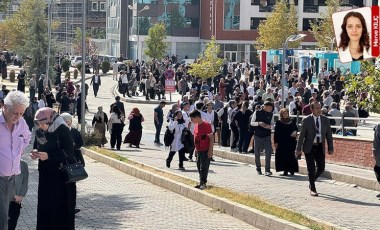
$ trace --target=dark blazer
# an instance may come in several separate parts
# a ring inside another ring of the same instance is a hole
[[[91,80],[90,84],[95,84],[95,75],[93,75]],[[98,77],[98,85],[101,85],[101,78],[99,74]]]
[[[315,124],[313,115],[311,114],[302,120],[302,123],[296,150],[300,152],[302,147],[302,151],[306,154],[310,152],[312,148],[316,134],[316,126]],[[331,128],[329,119],[322,115],[320,116],[321,126],[321,139],[323,146],[323,153],[325,153],[325,146],[326,140],[328,147],[328,151],[332,151],[334,150],[333,145],[333,141]]]

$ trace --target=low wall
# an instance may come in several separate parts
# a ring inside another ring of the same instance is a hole
[[[332,163],[342,164],[357,167],[366,168],[370,168],[372,169],[375,164],[374,158],[372,156],[372,148],[373,140],[363,139],[359,137],[348,137],[334,136],[334,154],[331,156],[327,154],[326,157],[326,161]]]

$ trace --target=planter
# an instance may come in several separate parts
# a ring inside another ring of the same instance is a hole
[[[15,71],[13,70],[11,70],[9,75],[10,79],[10,82],[15,82],[16,76]]]

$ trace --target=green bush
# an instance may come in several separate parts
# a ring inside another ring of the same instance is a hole
[[[82,70],[82,63],[79,63],[75,66],[76,68],[80,73]]]
[[[11,70],[9,75],[10,79],[10,82],[15,82],[16,74],[15,76],[15,71],[13,70]]]
[[[63,71],[63,72],[67,72],[69,70],[71,63],[69,59],[64,59],[62,62],[61,66]]]
[[[78,75],[78,69],[75,69],[73,73],[74,75],[74,79],[77,79]]]
[[[111,66],[109,61],[103,61],[101,65],[101,69],[103,73],[104,74],[105,74],[109,71]]]
[[[83,138],[84,146],[99,146],[101,143],[102,137],[100,133],[96,131],[90,133],[86,133],[82,138]]]

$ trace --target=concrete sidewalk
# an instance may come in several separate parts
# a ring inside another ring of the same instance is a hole
[[[376,218],[380,204],[379,200],[376,198],[377,192],[365,189],[344,183],[338,183],[335,181],[321,178],[317,183],[317,190],[321,196],[312,198],[309,194],[307,177],[303,175],[296,175],[292,177],[283,177],[276,173],[271,177],[261,176],[257,175],[254,165],[218,158],[210,166],[209,182],[210,184],[230,189],[235,191],[260,197],[269,202],[301,213],[312,218],[325,221],[344,228],[353,229],[374,229],[374,226],[380,226],[380,220]],[[198,174],[195,163],[191,162],[185,162],[186,171],[177,170],[178,166],[177,156],[174,157],[171,168],[166,168],[165,161],[169,150],[164,148],[153,145],[153,134],[144,134],[141,149],[130,148],[123,146],[121,151],[116,151],[120,154],[132,160],[164,170],[197,180],[198,180]]]
[[[76,215],[76,229],[115,229],[119,230],[124,229],[142,230],[151,229],[167,229],[171,230],[180,229],[257,229],[252,226],[223,213],[217,211],[175,193],[156,186],[148,182],[135,178],[85,156],[86,163],[86,167],[89,177],[86,179],[77,183],[78,194],[77,205],[82,211]],[[23,202],[23,206],[17,228],[19,230],[26,230],[35,229],[36,225],[37,207],[37,198],[38,180],[37,161],[32,161],[26,153],[23,158],[28,162],[30,171],[30,177],[29,190]]]

